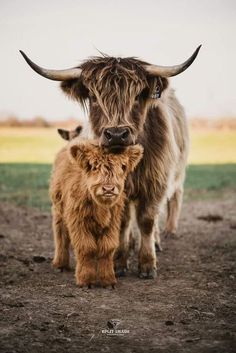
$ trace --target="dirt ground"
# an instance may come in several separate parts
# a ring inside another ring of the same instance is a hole
[[[116,290],[99,288],[89,289],[81,289],[76,286],[73,272],[58,272],[50,267],[53,254],[53,244],[51,232],[51,218],[49,214],[25,208],[19,208],[6,204],[0,206],[1,309],[0,336],[0,352],[9,353],[19,352],[23,353],[40,352],[128,352],[205,352],[228,353],[236,351],[236,300],[235,296],[236,222],[236,199],[233,195],[230,199],[218,201],[196,201],[186,203],[183,208],[178,237],[170,239],[163,239],[163,252],[158,255],[159,263],[158,277],[154,280],[142,280],[137,277],[137,255],[131,255],[131,269],[125,278],[120,278]]]

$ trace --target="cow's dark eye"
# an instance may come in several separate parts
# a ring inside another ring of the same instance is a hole
[[[146,100],[144,99],[148,98],[149,93],[149,89],[147,87],[145,88],[136,96],[135,101]]]
[[[144,91],[141,91],[137,96],[136,94],[135,101],[136,102],[140,101],[140,100],[142,97],[142,92]]]
[[[91,102],[96,102],[96,96],[92,93],[90,91],[89,95],[89,99],[90,97]]]

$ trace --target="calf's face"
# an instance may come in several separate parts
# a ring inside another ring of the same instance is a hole
[[[74,165],[78,165],[79,168],[83,170],[84,181],[89,192],[93,200],[100,205],[112,205],[117,202],[124,189],[125,180],[127,176],[136,166],[142,157],[143,149],[140,145],[135,145],[127,147],[124,151],[118,154],[112,154],[108,149],[89,142],[84,142],[71,145],[69,151],[71,157]]]

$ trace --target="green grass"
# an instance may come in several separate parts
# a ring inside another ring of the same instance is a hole
[[[0,200],[5,201],[19,205],[24,205],[32,207],[36,207],[45,210],[49,210],[50,204],[48,193],[48,188],[51,168],[51,164],[30,164],[24,163],[20,164],[16,163],[5,163],[0,165]]]
[[[48,195],[48,184],[50,176],[51,166],[50,164],[28,164],[24,163],[20,164],[16,163],[7,163],[5,164],[0,164],[0,201],[4,201],[11,202],[18,205],[24,205],[39,208],[43,210],[50,210],[50,201]],[[187,176],[185,186],[185,198],[188,199],[219,197],[226,189],[236,191],[236,164],[227,164],[225,165],[189,165],[187,172]]]

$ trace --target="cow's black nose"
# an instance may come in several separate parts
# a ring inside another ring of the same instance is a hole
[[[128,145],[130,144],[131,136],[130,129],[126,127],[110,127],[112,128],[108,128],[104,129],[103,135],[103,139],[104,145],[112,146],[119,145]]]

